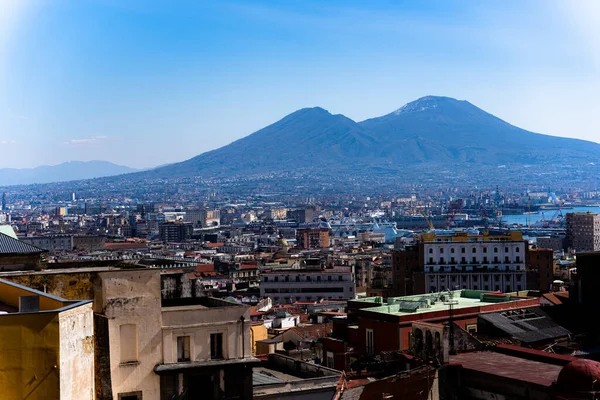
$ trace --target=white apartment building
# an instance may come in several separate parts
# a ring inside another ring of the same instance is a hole
[[[265,270],[261,271],[260,292],[261,297],[269,297],[276,303],[289,303],[297,301],[318,301],[322,299],[328,300],[349,299],[355,298],[356,287],[354,274],[351,267],[315,268],[292,268]]]
[[[430,234],[423,234],[423,248],[425,284],[426,292],[439,292],[447,290],[463,289],[499,291],[505,293],[526,290],[526,255],[527,243],[523,240],[521,232],[512,232],[507,235],[494,236],[458,234],[454,236],[441,236]]]

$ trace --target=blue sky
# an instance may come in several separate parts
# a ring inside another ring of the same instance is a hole
[[[464,99],[516,125],[536,132],[600,141],[600,75],[600,3],[593,0],[469,1],[255,1],[19,0],[0,0],[0,167],[29,167],[66,161],[101,159],[135,167],[146,167],[182,160],[221,146],[263,127],[300,108],[317,105],[359,121],[391,112],[406,103],[431,93]]]

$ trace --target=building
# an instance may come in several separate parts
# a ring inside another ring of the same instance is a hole
[[[549,236],[537,237],[536,240],[537,247],[542,248],[551,249],[554,251],[562,251],[564,248],[565,240],[564,236],[552,235],[554,236]]]
[[[265,211],[264,216],[265,219],[278,220],[285,220],[287,217],[288,208],[272,208]]]
[[[20,240],[25,243],[27,243],[45,250],[53,252],[60,251],[73,251],[73,237],[70,235],[51,235],[49,236],[34,236],[22,237]]]
[[[545,292],[550,291],[554,276],[555,271],[554,256],[554,252],[552,249],[538,248],[532,248],[527,250],[526,255],[526,271],[527,289],[538,290]]]
[[[286,214],[287,219],[294,220],[300,223],[308,223],[313,221],[314,215],[314,210],[311,208],[304,209],[288,210]]]
[[[220,226],[220,210],[205,210],[196,209],[192,210],[186,210],[184,217],[184,221],[192,224],[194,228],[216,227]]]
[[[0,279],[0,358],[0,385],[3,399],[17,399],[40,400],[50,399],[67,400],[95,400],[94,343],[94,321],[91,301],[70,301]]]
[[[251,357],[251,328],[249,307],[219,299],[204,296],[192,297],[189,282],[178,285],[167,275],[161,276],[160,270],[140,270],[102,271],[98,275],[94,306],[97,316],[100,368],[103,372],[99,399],[140,400],[169,400],[174,398],[189,399],[250,399],[252,395],[252,365],[258,361]]]
[[[527,290],[525,265],[527,244],[520,232],[511,232],[506,235],[471,235],[460,231],[452,235],[438,235],[431,233],[423,234],[418,245],[402,251],[395,251],[393,255],[393,273],[394,285],[399,294],[416,294],[458,289],[466,289],[507,292]]]
[[[46,250],[30,245],[4,233],[0,233],[0,271],[14,271],[39,269],[41,266],[41,255],[46,252]],[[8,229],[13,229],[9,227]]]
[[[565,243],[566,247],[579,252],[586,251],[600,251],[600,215],[595,213],[585,212],[587,213],[566,213],[566,234]]]
[[[87,235],[76,235],[72,237],[73,243],[73,250],[79,251],[83,251],[92,252],[97,251],[104,250],[105,246],[106,238],[105,236]]]
[[[330,246],[329,233],[329,229],[325,228],[302,228],[297,230],[296,235],[296,239],[297,247],[304,249],[311,249],[326,248]]]
[[[354,299],[356,290],[354,276],[351,267],[337,267],[322,269],[320,265],[315,267],[311,266],[300,268],[280,268],[261,271],[260,293],[261,297],[271,297],[274,302],[291,303],[298,301],[317,301],[323,299]]]
[[[173,222],[166,222],[159,225],[159,236],[161,241],[166,242],[183,242],[190,239],[193,233],[193,226],[191,223]]]
[[[451,320],[466,332],[477,331],[477,319],[480,314],[539,306],[539,298],[471,290],[458,290],[447,292],[389,298],[385,301],[382,297],[364,298],[348,301],[347,317],[333,319],[333,336],[323,339],[323,354],[330,352],[334,355],[334,369],[348,369],[352,361],[361,357],[372,356],[389,351],[410,351],[419,338],[413,336],[413,324],[417,322],[445,329],[445,323]]]

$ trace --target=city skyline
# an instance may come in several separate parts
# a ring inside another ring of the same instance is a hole
[[[403,5],[380,1],[366,6],[358,2],[331,3],[235,2],[205,3],[180,2],[169,9],[162,3],[96,1],[42,3],[10,0],[0,5],[0,145],[4,153],[0,166],[21,168],[67,161],[100,159],[139,168],[180,161],[239,139],[302,107],[320,106],[358,121],[390,112],[408,102],[426,95],[445,95],[467,100],[515,125],[538,133],[600,141],[595,131],[596,92],[600,81],[596,75],[600,60],[595,44],[600,37],[595,26],[600,10],[593,2],[511,2],[477,5],[461,2],[431,2]],[[22,157],[24,148],[32,157]]]

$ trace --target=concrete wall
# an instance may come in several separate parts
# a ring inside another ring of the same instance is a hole
[[[94,357],[94,326],[92,304],[88,303],[72,309],[59,313],[60,360],[60,400],[93,400],[95,396],[94,386],[95,382]]]
[[[160,272],[156,270],[138,270],[126,271],[120,271],[99,273],[99,287],[96,291],[94,306],[96,312],[103,312],[109,320],[109,340],[113,398],[117,400],[120,393],[141,391],[144,400],[158,400],[160,396],[160,384],[159,377],[154,372],[154,367],[162,362],[161,335],[161,309],[160,286]],[[138,363],[121,364],[120,326],[125,324],[135,324],[137,328]]]

